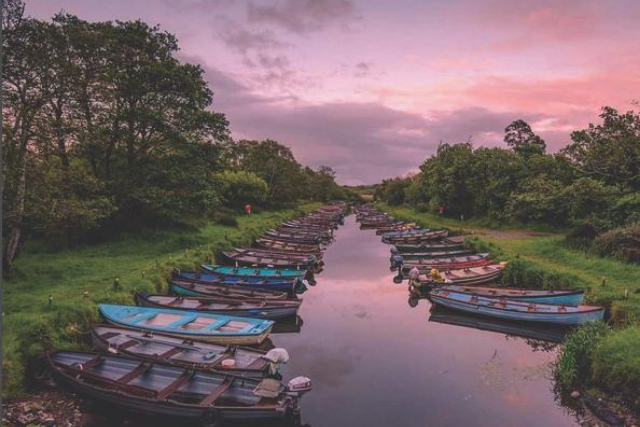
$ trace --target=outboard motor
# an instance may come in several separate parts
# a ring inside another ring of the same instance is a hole
[[[289,381],[287,385],[287,389],[289,393],[296,393],[299,395],[307,392],[312,390],[312,384],[309,378],[303,376],[299,376]]]
[[[280,348],[275,348],[268,351],[268,352],[261,357],[269,362],[269,376],[272,377],[279,376],[279,372],[282,365],[288,363],[290,358],[288,353],[286,349]]]
[[[391,271],[394,271],[398,269],[401,270],[404,263],[404,259],[402,255],[398,254],[393,254],[390,259],[391,267],[390,266]]]
[[[394,245],[393,244],[390,248],[390,253],[394,255],[399,253],[399,252],[396,246]]]

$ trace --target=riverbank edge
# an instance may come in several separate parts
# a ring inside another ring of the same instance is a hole
[[[428,214],[421,214],[406,206],[395,207],[381,202],[375,202],[375,206],[398,219],[409,222],[413,222],[422,227],[434,227],[447,229],[453,234],[465,236],[465,242],[478,252],[488,252],[492,259],[509,262],[500,279],[501,284],[519,287],[585,289],[591,288],[584,280],[573,274],[551,270],[542,264],[517,253],[511,253],[503,248],[499,243],[488,241],[477,233],[485,228],[474,225],[469,227],[462,223],[455,224],[455,220],[445,219],[439,222]],[[602,370],[603,362],[594,361],[582,375],[579,385],[587,396],[598,395],[601,399],[605,398],[613,405],[619,406],[617,402],[624,402],[626,409],[636,417],[640,414],[640,392],[620,392],[614,388],[598,382],[597,378],[603,375],[594,371],[593,365],[598,363]],[[628,305],[614,306],[615,300],[607,300],[608,304],[604,304],[610,314],[614,329],[604,338],[613,339],[631,331],[640,333],[640,326],[635,322],[636,314],[640,307],[633,307],[630,314],[625,311]],[[615,372],[618,377],[624,376],[622,364],[607,367],[611,372]],[[631,380],[634,384],[640,382],[640,364],[634,371],[638,377]],[[597,300],[594,295],[587,293],[588,301]],[[629,378],[619,378],[618,383],[625,383]],[[619,352],[625,354],[629,348],[624,348]],[[558,365],[554,364],[554,370],[558,370]],[[533,237],[538,232],[531,231]],[[635,347],[632,343],[626,347]],[[566,391],[570,391],[565,384]]]
[[[136,266],[138,277],[134,280],[115,280],[109,285],[99,270],[94,277],[75,292],[70,300],[49,302],[31,307],[29,312],[8,310],[4,312],[2,400],[24,396],[30,386],[29,371],[35,368],[34,363],[48,348],[82,349],[86,347],[86,335],[91,323],[99,321],[97,303],[133,304],[132,295],[138,291],[163,293],[168,290],[167,282],[174,268],[185,269],[194,269],[203,263],[214,263],[216,255],[221,251],[232,249],[237,246],[249,245],[266,230],[276,227],[286,221],[319,208],[322,204],[318,202],[304,202],[293,208],[280,211],[265,211],[248,216],[238,214],[238,227],[231,227],[207,222],[206,226],[219,228],[220,238],[199,246],[183,248],[178,255],[173,251],[158,253]],[[67,259],[75,253],[73,249],[60,252],[60,260]],[[5,291],[11,286],[20,286],[21,280],[4,281]],[[21,292],[28,293],[28,288],[24,291],[12,289],[11,299],[21,298]],[[82,258],[83,248],[78,248],[77,255]],[[149,247],[158,242],[150,240]],[[145,241],[138,243],[144,248]],[[103,244],[97,244],[93,249]],[[29,257],[30,253],[22,256]],[[105,260],[91,260],[97,262]]]

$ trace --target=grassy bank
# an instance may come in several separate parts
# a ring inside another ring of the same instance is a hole
[[[24,390],[25,371],[30,362],[49,347],[70,348],[81,346],[81,335],[88,330],[90,323],[98,320],[96,303],[131,303],[134,291],[166,291],[166,281],[173,267],[194,268],[202,262],[212,262],[216,252],[251,242],[265,230],[277,225],[287,219],[317,208],[320,204],[310,203],[295,209],[262,213],[238,217],[238,227],[231,227],[208,222],[188,230],[143,231],[135,234],[122,235],[106,243],[55,252],[39,251],[36,244],[26,250],[16,261],[17,276],[4,283],[3,372],[3,396],[15,396]]]
[[[595,386],[613,393],[620,393],[636,410],[640,409],[640,310],[640,266],[571,249],[564,244],[564,235],[560,233],[545,232],[504,227],[498,229],[482,226],[482,221],[462,222],[428,213],[419,213],[406,206],[394,206],[378,203],[379,208],[401,219],[415,222],[425,227],[446,228],[468,236],[467,240],[480,252],[491,252],[493,259],[510,261],[501,279],[506,286],[585,289],[587,303],[602,305],[607,308],[613,328],[602,334],[599,328],[597,333],[591,333],[590,329],[577,333],[570,337],[561,353],[557,374],[567,386],[579,384],[585,387]]]

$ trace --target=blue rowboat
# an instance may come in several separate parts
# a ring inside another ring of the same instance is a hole
[[[282,292],[286,292],[290,294],[300,293],[307,289],[301,279],[297,278],[292,279],[284,278],[269,278],[246,276],[227,276],[216,273],[199,272],[191,271],[181,271],[173,277],[178,280],[194,282],[206,285],[238,286]]]
[[[228,275],[233,276],[248,276],[263,277],[286,278],[303,278],[307,275],[307,270],[283,269],[256,268],[248,267],[235,267],[215,265],[201,265],[201,268],[208,272]]]
[[[561,305],[576,306],[582,304],[584,297],[584,292],[580,290],[548,290],[508,288],[486,287],[451,285],[438,286],[437,289],[453,292],[456,292],[496,299],[504,298],[513,300],[540,303]]]
[[[99,312],[107,322],[116,325],[143,330],[154,331],[181,337],[199,339],[223,344],[244,345],[256,345],[264,341],[271,331],[274,322],[266,320],[187,311],[118,305],[98,304]]]
[[[603,307],[589,306],[580,306],[574,307],[561,305],[530,303],[514,300],[489,298],[444,290],[431,290],[430,298],[433,303],[452,309],[470,313],[505,319],[533,322],[538,322],[572,326],[603,319],[604,311]]]

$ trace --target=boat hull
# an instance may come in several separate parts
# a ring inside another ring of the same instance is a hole
[[[430,298],[433,303],[451,309],[486,316],[508,320],[542,323],[546,323],[569,326],[574,326],[589,322],[603,319],[604,309],[598,309],[573,313],[569,312],[563,313],[544,313],[540,312],[530,313],[523,311],[515,311],[507,309],[499,308],[483,304],[474,304],[457,299],[442,296],[432,293]],[[511,303],[507,300],[507,304]]]

